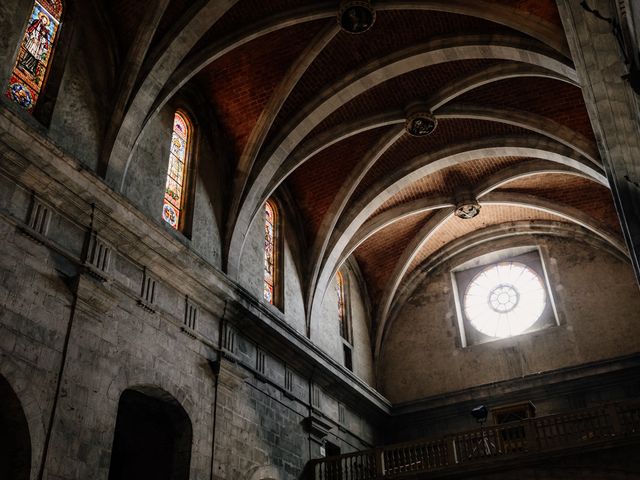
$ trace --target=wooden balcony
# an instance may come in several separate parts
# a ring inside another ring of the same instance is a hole
[[[394,445],[338,456],[312,460],[307,465],[305,478],[316,480],[378,480],[389,479],[434,478],[451,475],[460,469],[466,472],[507,467],[511,464],[518,465],[545,457],[564,455],[640,441],[640,401],[636,402],[612,403],[565,413],[541,417],[468,431],[433,440],[423,440]]]

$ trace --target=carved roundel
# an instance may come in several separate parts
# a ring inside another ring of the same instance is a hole
[[[455,215],[460,218],[465,220],[473,218],[477,216],[480,212],[481,207],[477,201],[473,200],[469,200],[467,201],[461,202],[456,205]]]
[[[432,113],[427,110],[418,110],[408,115],[405,124],[405,128],[408,133],[413,136],[418,137],[429,135],[435,131],[437,124],[437,119]]]
[[[375,21],[376,16],[375,11],[371,6],[369,1],[357,0],[348,0],[342,2],[339,10],[337,19],[340,26],[345,32],[352,34],[360,34],[369,30]]]

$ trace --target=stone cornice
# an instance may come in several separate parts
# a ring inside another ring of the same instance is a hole
[[[41,133],[34,130],[18,115],[5,108],[0,108],[0,154],[2,161],[0,168],[19,186],[32,192],[55,207],[57,212],[82,230],[96,232],[121,255],[134,264],[149,269],[157,280],[192,299],[219,318],[223,317],[242,328],[242,334],[253,339],[258,339],[278,356],[294,365],[300,372],[325,388],[338,399],[348,403],[357,409],[378,417],[390,412],[390,403],[382,396],[285,323],[283,315],[264,306],[246,290],[229,279],[224,273],[207,262],[190,248],[188,239],[181,239],[158,221],[154,221],[142,213],[127,199],[107,186],[98,176],[88,170]]]

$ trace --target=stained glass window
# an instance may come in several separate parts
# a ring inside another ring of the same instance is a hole
[[[338,272],[336,275],[336,290],[337,298],[338,314],[340,327],[340,331],[342,338],[347,339],[349,338],[348,331],[348,327],[346,315],[345,295],[344,280],[342,273]]]
[[[274,304],[275,283],[276,269],[276,238],[275,231],[277,219],[277,214],[276,209],[271,201],[266,201],[265,206],[264,257],[264,278],[263,295],[265,300],[270,304]]]
[[[188,153],[191,131],[190,123],[186,117],[180,112],[176,112],[174,117],[173,130],[171,139],[170,154],[162,213],[163,218],[169,225],[175,229],[180,228],[180,222],[184,207],[185,188],[187,168]]]
[[[62,13],[62,4],[60,0],[36,0],[34,4],[28,23],[9,82],[5,95],[26,110],[32,112],[45,83],[58,31],[60,27],[60,20]]]
[[[475,276],[467,288],[464,297],[464,304],[465,314],[474,328],[488,336],[501,338],[516,335],[524,332],[535,324],[542,314],[546,305],[546,293],[541,279],[533,269],[519,262],[503,262],[487,267]]]

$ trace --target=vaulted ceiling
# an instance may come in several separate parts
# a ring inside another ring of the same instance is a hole
[[[376,22],[363,34],[343,32],[336,19],[339,3],[296,0],[157,1],[157,9],[142,9],[141,4],[116,0],[110,6],[121,62],[139,65],[119,96],[125,96],[103,160],[107,179],[116,186],[122,181],[130,153],[145,124],[186,83],[198,89],[217,113],[235,156],[233,193],[225,235],[226,271],[235,278],[246,232],[266,199],[279,189],[286,189],[298,208],[305,236],[304,280],[308,319],[312,317],[339,266],[352,255],[361,269],[370,298],[378,347],[382,341],[385,323],[400,287],[441,250],[480,230],[518,223],[532,225],[574,224],[623,252],[619,224],[554,0],[514,0],[376,1]],[[416,138],[405,131],[406,108],[417,101],[436,116],[438,126],[431,135]],[[460,201],[477,201],[481,208],[478,217],[461,219],[453,212]]]

